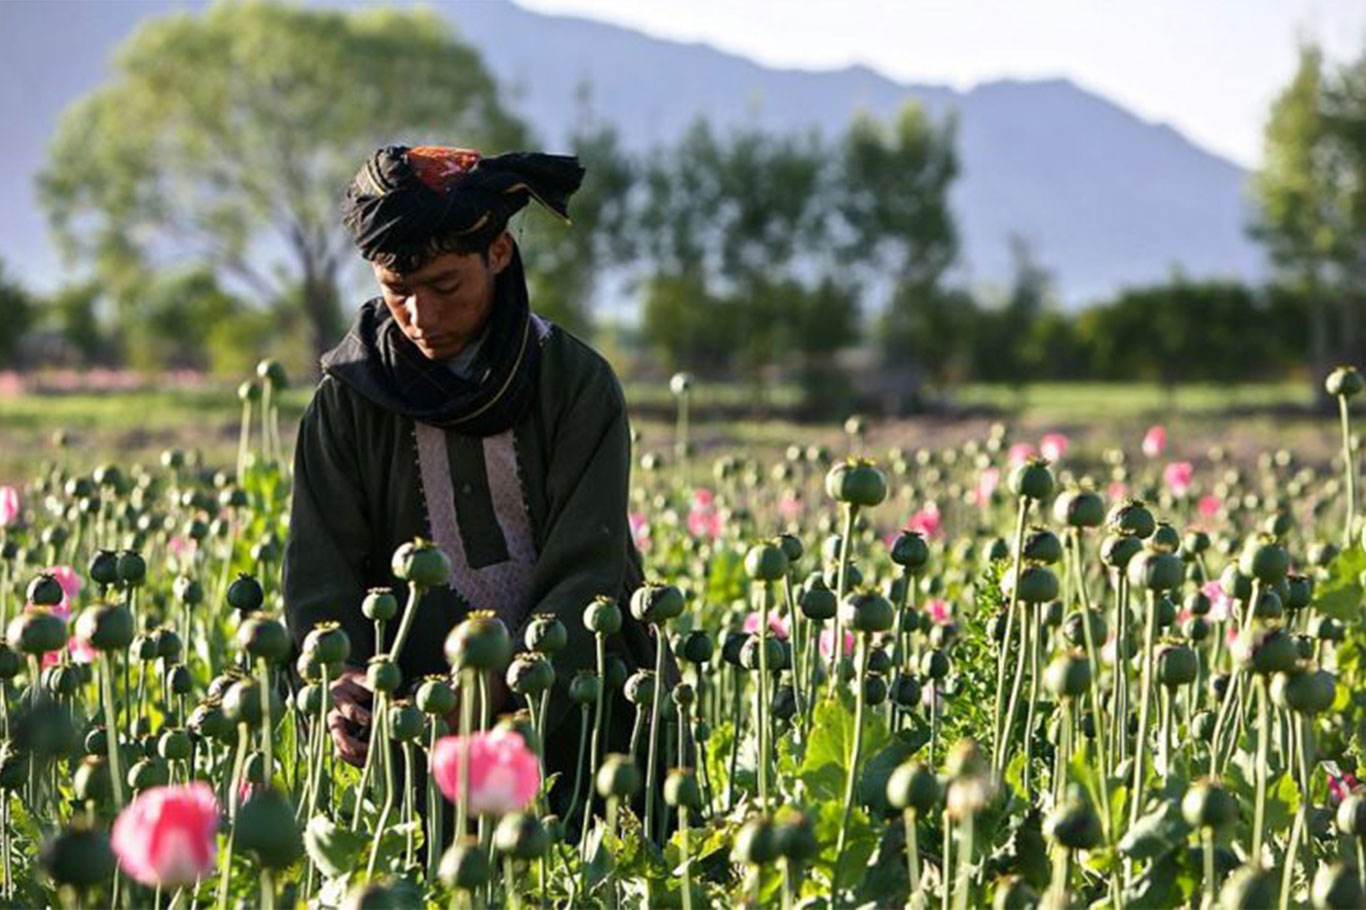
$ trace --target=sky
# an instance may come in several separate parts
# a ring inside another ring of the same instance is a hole
[[[770,66],[825,70],[861,63],[900,81],[945,84],[962,90],[993,79],[1064,77],[1124,105],[1140,116],[1172,125],[1196,143],[1249,168],[1260,163],[1262,130],[1269,106],[1294,73],[1300,41],[1318,42],[1330,61],[1355,59],[1366,47],[1366,0],[912,0],[515,0],[521,6],[548,13],[579,15],[640,30],[658,37],[706,43]]]

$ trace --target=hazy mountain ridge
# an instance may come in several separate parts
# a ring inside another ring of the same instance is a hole
[[[913,96],[936,117],[957,110],[961,176],[952,196],[963,240],[964,280],[1001,283],[1009,276],[1007,238],[1013,231],[1029,238],[1039,259],[1055,272],[1063,296],[1072,304],[1097,299],[1126,284],[1163,280],[1176,265],[1190,276],[1258,277],[1263,257],[1245,235],[1244,172],[1235,165],[1192,144],[1169,126],[1149,122],[1063,79],[987,82],[966,92],[935,85],[902,85],[863,65],[830,71],[777,70],[703,45],[662,40],[604,23],[535,13],[499,0],[440,5],[512,94],[512,103],[551,147],[559,143],[582,111],[578,95],[588,85],[592,112],[615,123],[627,148],[639,150],[673,139],[700,114],[722,127],[744,124],[768,128],[838,130],[860,109],[888,117]],[[0,3],[0,118],[6,166],[0,174],[0,255],[21,277],[48,286],[55,283],[56,263],[31,182],[61,110],[100,81],[112,49],[144,19],[176,9],[196,9],[203,2],[137,2],[84,4]]]

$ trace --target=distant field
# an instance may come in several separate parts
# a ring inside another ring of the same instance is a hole
[[[1170,395],[1151,385],[1075,383],[1018,387],[975,385],[957,390],[947,412],[876,424],[867,443],[874,452],[889,446],[938,446],[983,433],[992,422],[1005,420],[1022,439],[1054,429],[1068,433],[1083,449],[1120,444],[1134,445],[1148,423],[1163,422],[1173,429],[1174,449],[1196,455],[1215,442],[1237,449],[1284,445],[1318,456],[1331,451],[1333,423],[1309,411],[1313,392],[1307,384],[1183,387]],[[85,469],[105,459],[154,460],[169,445],[200,450],[209,463],[229,464],[235,456],[241,411],[233,386],[219,388],[169,389],[102,394],[84,393],[0,397],[0,484],[28,477],[42,461],[57,454],[51,442],[55,430],[65,430],[71,440],[62,460]],[[820,442],[840,449],[845,442],[838,424],[804,425],[785,420],[707,419],[708,411],[732,414],[748,410],[749,390],[742,385],[700,384],[694,396],[694,439],[708,455],[729,446],[783,447],[792,442]],[[663,384],[627,382],[626,391],[642,436],[641,450],[666,447],[671,440],[670,395]],[[282,433],[288,443],[312,387],[289,389],[282,402]],[[780,388],[771,392],[770,402],[780,410],[796,402],[796,390]]]

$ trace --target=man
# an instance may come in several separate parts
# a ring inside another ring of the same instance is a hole
[[[396,621],[379,644],[360,607],[368,588],[390,586],[405,595],[391,571],[391,555],[400,544],[421,537],[439,544],[453,567],[449,586],[427,592],[399,660],[407,689],[427,674],[448,672],[442,646],[448,632],[471,609],[493,609],[520,646],[523,627],[537,611],[556,614],[569,632],[569,646],[553,660],[557,671],[547,736],[551,771],[576,755],[578,711],[567,708],[567,684],[575,672],[595,665],[594,641],[580,618],[596,595],[626,596],[641,582],[640,559],[627,528],[630,431],[621,387],[607,362],[588,345],[531,312],[519,250],[507,229],[508,219],[533,199],[567,221],[569,200],[584,174],[576,158],[523,152],[487,157],[471,150],[398,146],[374,152],[348,190],[342,218],[380,285],[381,295],[364,303],[345,339],[322,359],[323,377],[298,429],[289,537],[284,560],[285,617],[297,643],[320,621],[337,621],[351,638],[353,665],[336,685],[328,730],[343,760],[364,764],[370,716],[363,668],[368,657],[392,644]],[[653,643],[645,629],[629,618],[610,646],[632,667],[653,665]]]

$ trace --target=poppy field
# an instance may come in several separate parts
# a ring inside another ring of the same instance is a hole
[[[108,463],[83,473],[56,459],[0,496],[0,906],[145,907],[874,907],[1352,908],[1366,906],[1366,791],[1356,779],[1366,741],[1366,558],[1353,407],[1366,382],[1350,367],[1325,379],[1338,413],[1321,426],[1337,455],[1305,457],[1272,444],[1253,459],[1187,448],[1159,424],[1139,437],[1083,448],[1059,433],[1016,439],[1001,425],[951,447],[872,449],[864,418],[846,421],[841,444],[701,453],[689,435],[690,376],[671,382],[678,420],[670,445],[637,451],[628,521],[648,577],[627,603],[600,596],[574,615],[533,614],[517,629],[484,611],[471,612],[445,639],[449,674],[406,680],[398,664],[418,601],[450,577],[441,549],[417,539],[393,553],[393,585],[354,605],[393,647],[362,655],[339,627],[323,624],[294,639],[283,622],[280,577],[290,492],[290,460],[277,413],[285,376],[269,361],[240,390],[242,417],[235,463],[214,464],[172,448],[155,465]],[[364,767],[341,762],[326,731],[332,686],[346,667],[361,667],[374,696]],[[554,704],[580,721],[573,772],[546,774],[545,738]],[[612,644],[629,613],[659,644],[654,668],[626,668]],[[590,631],[597,648],[585,671],[564,672],[569,623]],[[608,747],[610,711],[631,710],[630,745]],[[506,690],[518,710],[500,714],[491,693]]]

